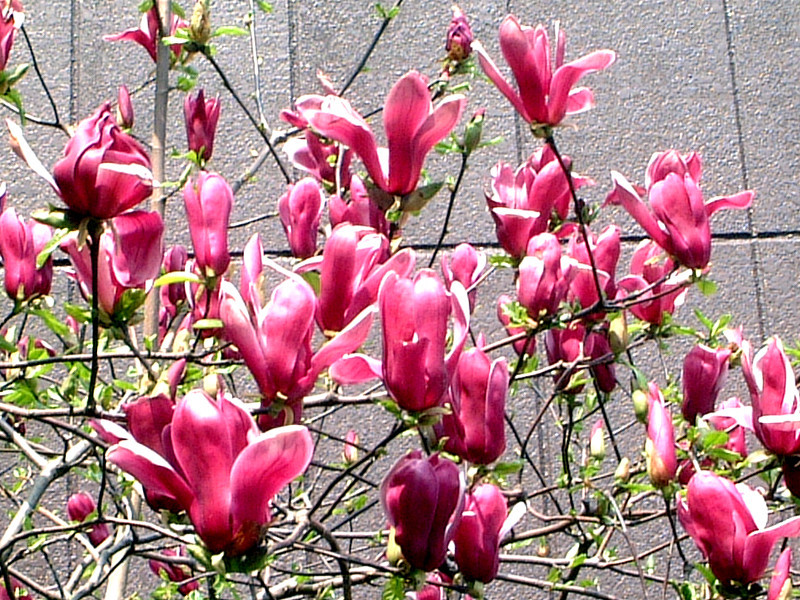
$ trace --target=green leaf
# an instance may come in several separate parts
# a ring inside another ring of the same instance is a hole
[[[219,319],[201,319],[193,324],[193,329],[197,330],[199,329],[203,330],[214,329],[222,328],[224,325],[223,321]]]
[[[497,463],[493,469],[495,474],[502,477],[503,476],[509,475],[517,473],[522,469],[523,465],[522,461],[521,460],[517,461],[512,461]]]
[[[243,36],[248,34],[247,30],[241,27],[235,26],[221,26],[216,29],[212,35],[212,37],[225,36],[223,35],[239,36]]]
[[[273,6],[271,3],[267,2],[264,0],[257,0],[257,4],[260,9],[264,12],[268,14],[272,12],[273,10]]]
[[[700,279],[697,283],[698,288],[702,294],[706,296],[710,296],[716,293],[717,289],[717,285],[713,281],[706,279]]]
[[[394,574],[385,584],[381,596],[381,600],[403,600],[405,597],[405,584],[404,579]]]
[[[36,268],[39,269],[43,266],[54,251],[58,248],[65,237],[70,233],[70,229],[57,229],[53,234],[51,239],[39,253],[36,258]]]
[[[57,335],[63,338],[69,337],[71,334],[71,330],[69,326],[54,315],[50,310],[40,309],[32,309],[28,312],[34,315],[40,317],[46,326]]]

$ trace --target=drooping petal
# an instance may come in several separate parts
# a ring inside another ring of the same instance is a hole
[[[580,78],[589,73],[607,68],[615,62],[616,54],[609,50],[599,50],[564,65],[557,69],[553,76],[549,92],[549,123],[559,123],[567,113],[567,101],[570,91]]]

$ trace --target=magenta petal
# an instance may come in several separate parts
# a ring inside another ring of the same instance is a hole
[[[202,391],[193,389],[177,404],[173,419],[171,436],[176,457],[195,496],[195,500],[189,511],[191,519],[199,535],[214,554],[224,549],[231,540],[230,519],[230,473],[234,459],[232,445],[225,418],[218,404]]]
[[[595,104],[593,92],[588,88],[582,87],[580,88],[573,88],[568,97],[566,103],[566,114],[569,115],[577,114],[592,109]]]
[[[233,520],[235,552],[244,550],[248,544],[256,543],[262,527],[270,520],[269,501],[288,483],[305,471],[313,455],[314,447],[313,441],[306,427],[293,425],[273,429],[259,436],[241,453],[233,465],[230,476],[231,486],[231,509]]]
[[[652,239],[661,247],[669,251],[669,237],[661,228],[648,207],[641,199],[636,190],[625,177],[613,170],[611,174],[615,189],[609,195],[607,202],[614,204],[622,205],[628,212],[645,230]]]
[[[185,481],[163,457],[147,447],[132,440],[123,440],[108,450],[106,456],[109,461],[136,478],[149,492],[158,494],[175,500],[184,510],[188,510],[194,500],[194,495]]]
[[[527,30],[531,35],[531,40],[514,16],[507,16],[501,24],[499,33],[501,50],[513,73],[518,85],[520,98],[525,108],[529,122],[548,123],[548,115],[546,99],[549,90],[550,67],[549,62],[549,40],[545,31],[539,28],[538,32]],[[531,46],[531,41],[535,42],[535,47]]]
[[[439,141],[449,134],[458,122],[466,104],[466,98],[460,95],[451,95],[439,103],[417,131],[413,140],[411,159],[412,169],[410,175],[410,184],[415,186],[425,157]]]
[[[605,69],[615,62],[616,56],[614,52],[607,50],[600,50],[591,53],[581,58],[566,64],[557,69],[553,76],[550,88],[549,105],[549,113],[550,123],[559,123],[564,117],[567,111],[567,100],[573,87],[581,77],[588,73]]]
[[[754,581],[761,577],[767,567],[772,548],[779,539],[786,537],[800,537],[800,517],[794,517],[769,528],[756,531],[747,536],[744,547],[743,563],[751,577],[750,581]]]
[[[351,354],[343,357],[334,363],[330,368],[330,374],[334,381],[341,385],[356,384],[376,379],[382,378],[382,361],[360,354]]]
[[[159,212],[131,211],[115,217],[112,222],[115,239],[113,264],[114,278],[124,287],[143,287],[147,281],[155,278],[160,272],[163,253],[163,236],[164,226]]]
[[[141,398],[135,402],[126,404],[122,407],[127,417],[128,425],[132,434],[137,442],[141,443],[155,451],[162,456],[166,456],[162,443],[162,433],[165,427],[171,423],[174,411],[174,401],[162,394],[151,398]]]
[[[710,199],[705,205],[706,212],[709,217],[719,210],[728,208],[735,209],[745,209],[751,206],[755,193],[751,191],[745,191],[731,196],[717,197]]]
[[[495,85],[502,94],[510,101],[513,106],[526,121],[531,120],[518,93],[504,77],[500,72],[493,60],[489,57],[484,48],[479,42],[475,41],[472,45],[472,49],[477,53],[479,63],[484,73]]]

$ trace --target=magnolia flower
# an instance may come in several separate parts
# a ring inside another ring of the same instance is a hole
[[[222,275],[227,269],[230,263],[230,255],[228,247],[228,225],[233,202],[233,193],[229,185],[221,175],[200,171],[196,180],[189,180],[184,187],[183,194],[188,223],[194,249],[196,267],[204,274],[210,277]]]
[[[745,209],[751,205],[754,193],[747,191],[725,197],[716,197],[705,203],[699,185],[701,174],[700,157],[695,153],[681,154],[674,150],[654,154],[649,164],[646,181],[646,193],[649,199],[649,205],[643,202],[644,191],[634,186],[618,172],[612,171],[614,188],[607,198],[607,203],[622,205],[655,242],[682,265],[694,269],[703,269],[708,265],[711,255],[711,235],[709,219],[718,210],[728,208]]]
[[[675,479],[678,465],[675,444],[674,428],[669,410],[666,404],[662,393],[655,383],[651,382],[647,393],[649,405],[647,428],[647,438],[645,451],[647,458],[647,471],[653,485],[660,488],[665,486]]]
[[[499,567],[499,545],[503,534],[502,530],[507,517],[507,503],[500,489],[491,484],[483,484],[467,495],[459,524],[454,537],[455,551],[455,559],[461,573],[467,580],[488,583],[496,577]]]
[[[703,344],[697,344],[686,356],[683,364],[682,379],[683,393],[682,414],[689,423],[693,424],[698,415],[702,416],[713,411],[716,400],[727,376],[728,363],[731,353],[730,349],[724,348],[713,349]]]
[[[205,99],[204,92],[201,88],[194,94],[187,94],[184,103],[184,117],[189,150],[194,151],[199,159],[206,161],[212,159],[214,140],[221,107],[219,98]]]
[[[554,66],[551,62],[549,37],[544,26],[538,25],[534,28],[521,25],[514,16],[509,15],[502,22],[499,32],[501,50],[513,73],[519,90],[514,89],[499,71],[496,65],[479,42],[473,42],[472,46],[483,70],[524,119],[532,125],[556,126],[568,115],[586,111],[594,106],[593,93],[587,88],[573,88],[580,78],[587,73],[602,70],[612,65],[617,57],[611,50],[595,51],[579,59],[565,64],[564,59],[566,40],[564,32],[558,29],[556,33],[557,43]]]
[[[310,177],[306,177],[296,184],[289,184],[287,191],[281,196],[278,202],[279,216],[288,240],[293,256],[303,259],[308,258],[315,254],[317,246],[317,237],[324,198],[317,181]]]
[[[89,515],[95,512],[97,508],[95,501],[91,496],[84,492],[79,492],[70,496],[67,503],[67,512],[70,520],[80,522],[85,521]],[[111,535],[107,523],[99,523],[91,527],[88,533],[89,540],[93,546],[98,546]]]
[[[235,400],[222,396],[215,400],[200,390],[192,390],[175,407],[170,427],[165,429],[165,455],[130,439],[123,439],[106,453],[110,461],[139,480],[147,489],[173,499],[177,506],[186,511],[199,537],[212,553],[224,552],[231,557],[245,553],[260,541],[263,528],[272,519],[268,503],[286,484],[306,470],[313,453],[313,442],[307,428],[297,425],[278,428],[261,434],[247,411]]]
[[[709,471],[699,471],[691,479],[685,496],[677,494],[677,511],[680,522],[695,542],[698,548],[708,561],[711,571],[725,585],[735,582],[747,584],[757,581],[765,572],[773,546],[780,538],[800,536],[800,517],[794,517],[771,527],[767,527],[769,511],[762,495],[745,484],[734,485],[731,481]]]
[[[437,568],[445,561],[448,545],[454,536],[460,520],[464,498],[464,480],[455,463],[437,454],[424,458],[421,451],[417,450],[408,453],[394,465],[381,484],[381,501],[390,524],[395,530],[395,539],[402,551],[403,557],[414,567],[428,572]]]
[[[137,43],[147,50],[147,52],[155,63],[157,57],[156,53],[159,27],[157,8],[154,6],[141,16],[139,27],[130,29],[116,34],[104,35],[103,41],[131,41]],[[171,21],[170,34],[173,37],[178,28],[184,28],[188,26],[188,22],[173,13]],[[174,58],[179,56],[182,50],[182,44],[175,44],[170,47],[172,56]]]
[[[373,132],[362,116],[355,111],[347,100],[337,96],[303,96],[296,102],[297,110],[312,127],[323,135],[348,146],[361,158],[372,180],[377,187],[392,195],[405,196],[416,189],[425,157],[431,149],[456,126],[467,100],[461,95],[449,95],[436,106],[432,106],[426,78],[415,71],[411,71],[400,79],[392,88],[384,104],[383,119],[389,149],[378,148]]]
[[[15,209],[9,208],[0,214],[0,254],[3,259],[5,291],[16,303],[49,294],[53,275],[53,260],[51,255],[41,267],[35,266],[38,255],[52,239],[52,229],[48,226],[37,222],[25,221],[17,215]]]

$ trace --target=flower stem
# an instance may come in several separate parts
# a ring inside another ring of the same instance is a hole
[[[92,220],[89,225],[90,240],[89,245],[91,261],[92,291],[91,311],[92,327],[91,369],[86,409],[88,415],[96,412],[95,391],[99,367],[98,353],[99,339],[99,285],[98,278],[100,239],[102,231],[102,222]]]

